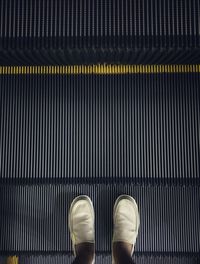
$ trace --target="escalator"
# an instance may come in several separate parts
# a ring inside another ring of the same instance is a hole
[[[136,199],[140,212],[141,224],[135,250],[134,258],[136,263],[197,264],[200,260],[200,186],[199,182],[200,168],[200,22],[199,14],[200,6],[199,1],[146,1],[117,0],[79,1],[8,1],[2,0],[0,4],[0,197],[0,263],[6,263],[9,255],[14,263],[28,263],[32,264],[51,263],[71,263],[73,258],[67,220],[69,207],[73,198],[81,194],[89,194],[94,204],[96,219],[96,263],[111,263],[112,221],[112,210],[115,199],[122,193],[130,194]]]

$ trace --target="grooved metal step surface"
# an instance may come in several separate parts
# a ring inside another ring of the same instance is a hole
[[[200,47],[200,5],[198,0],[187,0],[177,1],[171,0],[165,1],[133,0],[95,0],[97,1],[88,0],[84,2],[80,1],[65,0],[55,1],[45,0],[41,1],[23,0],[1,0],[0,5],[0,65],[30,65],[47,64],[96,63],[100,62],[143,63],[199,63]]]
[[[73,199],[78,195],[85,194],[90,196],[94,204],[96,219],[96,251],[100,253],[111,252],[112,230],[112,212],[114,203],[118,195],[126,193],[132,195],[137,201],[140,213],[141,223],[135,250],[138,253],[170,253],[199,254],[200,248],[200,213],[199,209],[200,201],[200,187],[190,186],[139,186],[128,184],[118,184],[106,185],[102,184],[86,185],[79,184],[65,185],[49,185],[20,185],[16,186],[4,185],[0,185],[0,228],[1,232],[0,241],[0,251],[5,253],[12,252],[27,252],[32,253],[40,252],[47,253],[66,252],[71,252],[71,243],[68,228],[68,215],[69,207]]]
[[[119,182],[163,184],[194,184],[199,185],[200,165],[199,137],[200,131],[200,78],[198,73],[164,73],[160,74],[151,74],[97,75],[93,74],[67,75],[57,74],[37,75],[0,75],[0,183],[40,183],[44,182],[71,183],[115,183]]]
[[[155,256],[149,255],[151,256],[144,256],[142,255],[140,256],[137,255],[133,257],[135,264],[147,264],[145,263],[152,264],[199,264],[200,259],[199,257],[191,256]],[[50,255],[44,256],[40,255],[36,256],[23,256],[23,255],[19,257],[19,264],[63,264],[72,263],[74,257],[66,255],[62,254],[64,255]],[[100,264],[110,264],[112,260],[110,255],[106,255],[102,254],[104,255],[97,255],[95,258],[95,263]],[[6,257],[1,257],[0,255],[0,263],[2,264],[6,264]]]

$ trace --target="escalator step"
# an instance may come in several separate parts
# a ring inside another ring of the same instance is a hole
[[[0,41],[0,61],[1,65],[29,65],[60,64],[101,63],[107,62],[114,63],[144,63],[148,64],[157,63],[167,63],[171,62],[176,63],[199,63],[200,47],[200,17],[199,19],[200,7],[199,0],[186,0],[178,1],[170,0],[166,1],[130,0],[98,0],[96,1],[88,0],[83,3],[79,1],[62,0],[56,1],[45,0],[41,1],[21,0],[1,0],[0,5],[1,14]]]
[[[135,255],[134,258],[136,264],[147,264],[145,263],[152,264],[199,264],[200,258],[195,256],[150,256],[142,256]],[[20,256],[19,259],[19,264],[64,264],[71,263],[74,258],[70,255],[71,256],[65,255],[55,255],[43,256],[40,255],[36,256]],[[111,262],[111,256],[105,255],[97,255],[95,259],[95,263],[100,264],[110,264]],[[2,264],[6,264],[6,257],[1,257],[0,255],[0,263]]]
[[[193,184],[199,185],[200,165],[199,139],[200,127],[200,75],[196,73],[162,73],[160,74],[110,74],[106,75],[86,74],[79,75],[75,74],[36,74],[0,75],[0,182],[15,183],[44,183],[48,182],[65,183],[114,183],[121,182],[163,184]]]
[[[112,211],[115,199],[121,194],[125,193],[134,196],[138,204],[141,218],[140,231],[136,245],[135,252],[171,253],[198,254],[200,249],[200,212],[199,208],[200,194],[200,187],[190,186],[138,186],[129,184],[105,185],[101,184],[89,185],[76,184],[68,185],[57,185],[18,185],[16,186],[6,185],[0,185],[0,228],[1,232],[0,241],[0,251],[5,253],[12,252],[48,252],[52,253],[57,252],[71,252],[71,242],[69,236],[67,219],[69,206],[74,197],[81,194],[85,194],[90,196],[94,204],[96,216],[96,248],[97,252],[110,252],[111,248],[112,228]]]

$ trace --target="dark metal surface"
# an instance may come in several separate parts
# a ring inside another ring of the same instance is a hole
[[[183,0],[179,1],[169,0],[165,1],[153,0],[122,0],[91,0],[83,1],[63,0],[55,1],[45,0],[41,1],[25,0],[0,0],[0,65],[60,64],[111,62],[128,63],[200,63],[200,17],[199,19],[200,7],[199,0]]]
[[[190,186],[177,187],[171,186],[138,186],[126,184],[126,185],[117,184],[109,185],[98,184],[92,185],[72,184],[74,185],[45,185],[15,186],[0,186],[0,228],[1,232],[0,241],[0,252],[16,252],[20,251],[37,252],[67,252],[71,251],[71,242],[69,236],[67,216],[70,204],[77,195],[86,194],[90,196],[94,204],[96,216],[96,252],[110,252],[111,248],[112,234],[112,211],[115,200],[119,195],[124,193],[132,195],[136,200],[138,204],[140,213],[141,223],[138,239],[136,245],[135,252],[172,253],[199,253],[200,249],[200,213],[199,209],[200,201],[200,187]]]
[[[0,75],[0,183],[14,183],[12,182],[33,183],[49,182],[64,183],[116,183],[121,182],[163,184],[199,184],[200,166],[199,136],[200,132],[200,91],[199,74],[188,73],[182,74],[140,74],[118,75]]]
[[[136,247],[136,264],[196,264],[200,262],[200,128],[200,75],[192,73],[175,74],[84,75],[0,75],[0,254],[10,254],[16,252],[20,254],[20,264],[27,263],[33,264],[48,263],[71,263],[72,255],[62,255],[71,252],[71,245],[67,224],[67,216],[70,203],[75,196],[81,194],[88,194],[94,202],[96,214],[96,235],[97,263],[111,263],[110,255],[112,232],[112,208],[115,200],[119,194],[126,193],[133,195],[138,203],[141,216],[141,225]],[[92,0],[82,1],[74,0],[44,1],[30,0],[0,0],[0,65],[54,65],[103,63],[138,64],[200,64],[200,0],[167,1],[151,0]],[[5,263],[5,258],[0,256],[0,263]]]
[[[152,255],[146,256],[141,255],[141,256],[136,255],[133,258],[136,264],[189,264],[199,264],[200,258],[196,256],[156,256]],[[23,255],[19,257],[19,264],[65,264],[72,263],[74,257],[66,255],[62,254],[64,255],[43,255],[29,256]],[[111,257],[110,255],[106,255],[102,254],[104,255],[97,255],[95,259],[95,263],[100,264],[111,264]],[[2,264],[6,264],[6,257],[1,257],[0,255],[0,263]]]

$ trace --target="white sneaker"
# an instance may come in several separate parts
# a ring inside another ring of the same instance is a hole
[[[77,197],[72,201],[72,202],[69,213],[69,226],[70,234],[72,242],[74,255],[76,256],[75,246],[81,243],[87,242],[88,243],[95,243],[95,238],[94,217],[94,210],[93,205],[91,200],[88,196],[82,195]]]
[[[111,242],[125,242],[133,245],[132,251],[132,255],[133,253],[134,247],[138,233],[140,222],[138,207],[136,202],[131,196],[127,195],[122,195],[117,198],[117,199],[114,206],[113,213],[113,220],[114,226],[113,241]]]

